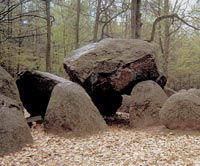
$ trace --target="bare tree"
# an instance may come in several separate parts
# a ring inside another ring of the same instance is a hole
[[[46,55],[46,71],[51,72],[52,67],[51,66],[51,22],[50,7],[50,0],[47,0],[45,1],[46,5],[46,13],[47,19],[46,17],[47,27],[47,40]]]
[[[99,25],[101,10],[101,4],[102,0],[97,0],[96,15],[94,28],[93,35],[93,42],[96,42],[97,40]]]
[[[142,27],[141,20],[141,15],[140,10],[141,4],[141,0],[132,0],[131,3],[131,38],[132,38],[136,39],[141,37],[141,25]]]
[[[5,22],[8,20],[8,17],[7,17],[9,13],[10,13],[18,7],[23,3],[25,3],[29,1],[27,0],[22,0],[15,2],[17,1],[12,2],[14,1],[11,2],[11,0],[6,0],[8,1],[2,0],[0,0],[0,2],[2,5],[0,9],[0,23]]]
[[[122,3],[122,6],[119,11],[118,9],[117,12],[111,15],[110,14],[108,18],[107,12],[108,14],[108,10],[113,4],[114,6],[114,0],[112,0],[107,6],[104,10],[105,14],[105,20],[100,22],[104,25],[102,25],[101,34],[101,39],[105,38],[104,37],[104,36],[111,37],[108,32],[108,25],[112,23],[112,21],[122,14],[123,13],[128,9],[128,5],[126,3],[126,5]]]
[[[163,51],[163,70],[166,76],[167,78],[168,76],[168,65],[170,50],[169,51],[170,47],[170,20],[168,19],[163,20],[165,21],[164,24],[164,36]],[[169,0],[164,0],[164,15],[169,15]]]
[[[188,6],[189,2],[190,1],[180,1],[176,0],[173,7],[172,5],[170,9],[170,1],[168,0],[164,0],[162,5],[160,0],[158,1],[159,5],[157,6],[155,10],[155,4],[157,4],[157,1],[151,4],[151,8],[155,11],[156,9],[158,12],[155,16],[157,17],[153,23],[151,37],[149,41],[153,41],[155,36],[156,26],[157,26],[159,42],[161,50],[162,56],[162,65],[163,71],[168,78],[169,72],[169,61],[171,54],[171,52],[173,48],[171,43],[173,42],[172,38],[175,34],[181,27],[184,24],[196,30],[200,30],[200,28],[196,27],[193,23],[191,25],[190,21],[192,20],[191,18],[192,16],[187,17],[190,19],[187,19],[186,14],[186,10]],[[160,8],[161,9],[163,10],[161,12]],[[161,21],[163,21],[162,25]]]
[[[81,4],[80,0],[77,0],[77,6],[76,13],[76,17],[75,32],[75,47],[76,49],[79,48],[79,30],[80,18],[81,8]]]

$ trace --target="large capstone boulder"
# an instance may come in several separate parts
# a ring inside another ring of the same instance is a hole
[[[199,97],[196,95],[186,91],[184,92],[179,92],[175,94],[168,98],[168,99],[163,106],[159,114],[161,123],[167,127],[167,128],[174,129],[194,129],[199,130],[200,128],[200,97]]]
[[[72,52],[72,54],[65,59],[64,63],[64,67],[69,76],[71,80],[80,84],[87,92],[90,96],[102,115],[106,115],[108,116],[114,114],[120,106],[122,101],[121,94],[130,94],[135,84],[142,81],[147,80],[153,80],[159,82],[160,86],[164,87],[166,83],[166,78],[160,75],[157,68],[154,57],[154,49],[152,45],[146,42],[141,40],[127,39],[106,39],[96,43],[90,44]]]
[[[159,112],[161,108],[167,99],[168,98],[164,91],[163,90],[156,82],[149,80],[137,84],[133,89],[132,93],[131,94],[131,98],[129,111],[130,117],[129,115],[130,121],[130,125],[134,127],[143,127],[147,126],[158,125],[160,121],[159,118]]]
[[[52,92],[45,117],[45,121],[44,126],[46,131],[49,132],[64,136],[67,135],[78,135],[78,136],[82,135],[95,133],[106,130],[107,126],[103,118],[96,107],[92,102],[91,99],[82,87],[77,84],[70,81],[56,85]]]
[[[0,90],[1,88],[0,95],[0,156],[2,156],[8,153],[13,152],[20,149],[20,148],[29,143],[32,143],[32,138],[29,127],[28,126],[24,117],[22,105],[20,101],[18,90],[14,80],[5,70],[0,67]]]
[[[34,71],[27,71],[20,73],[20,74],[16,82],[19,90],[21,100],[24,106],[28,112],[31,116],[31,117],[36,116],[40,116],[44,117],[46,110],[51,94],[52,91],[55,85],[66,81],[66,79],[57,76],[46,72]]]

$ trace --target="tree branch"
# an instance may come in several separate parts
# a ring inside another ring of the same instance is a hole
[[[47,20],[46,19],[46,17],[40,16],[38,15],[26,14],[27,15],[23,14],[22,15],[14,17],[9,19],[8,21],[12,21],[18,19],[22,17],[33,17],[43,19]],[[1,20],[0,23],[2,23]]]
[[[20,36],[11,37],[11,39],[16,39],[25,38],[29,37],[38,36],[46,35],[48,33],[41,33],[39,34],[33,34]]]
[[[11,6],[6,10],[5,9],[7,8],[5,8],[1,11],[0,12],[0,20],[2,20],[11,12],[23,3],[25,3],[31,0],[21,0],[21,1]]]
[[[165,19],[172,18],[170,19],[175,18],[176,18],[182,22],[186,25],[196,30],[200,30],[200,28],[194,26],[190,24],[183,19],[178,16],[178,14],[171,14],[169,15],[164,15],[156,18],[153,24],[151,35],[151,36],[150,40],[146,40],[149,42],[152,42],[154,39],[156,29],[156,25],[161,21]]]
[[[112,17],[108,20],[104,22],[102,20],[101,23],[105,23],[104,24],[101,31],[101,39],[100,40],[104,39],[103,38],[104,33],[105,34],[104,32],[105,28],[107,25],[108,24],[114,19],[123,13],[128,9],[128,5],[118,13]],[[105,35],[110,36],[108,34]]]

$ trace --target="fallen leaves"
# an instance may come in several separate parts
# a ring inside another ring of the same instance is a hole
[[[0,165],[5,166],[28,166],[32,165],[37,166],[57,166],[55,165],[64,166],[131,166],[135,165],[146,166],[150,165],[175,166],[187,166],[191,165],[198,166],[200,163],[200,135],[197,131],[195,134],[180,133],[178,134],[174,131],[160,131],[160,127],[154,127],[146,129],[129,129],[126,127],[117,128],[116,126],[110,126],[108,131],[103,133],[81,138],[65,138],[45,133],[42,126],[32,128],[32,133],[34,140],[34,144],[28,145],[18,152],[0,158]]]

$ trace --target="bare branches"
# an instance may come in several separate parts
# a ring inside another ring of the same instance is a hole
[[[30,14],[22,14],[20,15],[19,15],[15,17],[9,19],[8,21],[13,21],[17,19],[19,19],[23,17],[33,17],[43,19],[47,20],[45,19],[47,18],[42,16]],[[2,23],[1,20],[0,23]]]
[[[11,12],[23,3],[30,1],[28,0],[21,0],[21,1],[15,4],[10,6],[10,7],[7,8],[9,9],[5,9],[8,7],[4,7],[0,12],[0,22],[2,20]]]
[[[36,34],[32,34],[28,35],[16,36],[10,37],[13,39],[17,39],[31,37],[36,36]],[[39,33],[41,34],[37,34],[37,36],[47,35],[47,33]]]
[[[124,9],[123,7],[122,10],[108,19],[109,20],[103,21],[100,22],[105,24],[102,26],[101,35],[101,39],[99,40],[102,40],[104,36],[105,35],[111,37],[107,34],[104,33],[106,32],[104,32],[107,25],[113,21],[111,20],[113,20],[126,11],[129,7],[128,5],[124,6],[126,5],[123,5]]]
[[[122,11],[118,13],[112,17],[106,22],[105,23],[102,28],[101,39],[102,41],[104,34],[105,27],[108,25],[106,24],[108,24],[114,19],[126,11],[124,10],[122,10]]]
[[[150,40],[147,41],[152,42],[154,39],[156,28],[157,24],[161,21],[165,19],[170,19],[168,18],[172,19],[176,18],[189,27],[190,27],[196,30],[200,30],[200,28],[194,26],[190,24],[186,21],[180,17],[179,18],[178,14],[172,14],[168,15],[164,15],[157,18],[155,20],[153,24],[151,35],[151,36]]]

